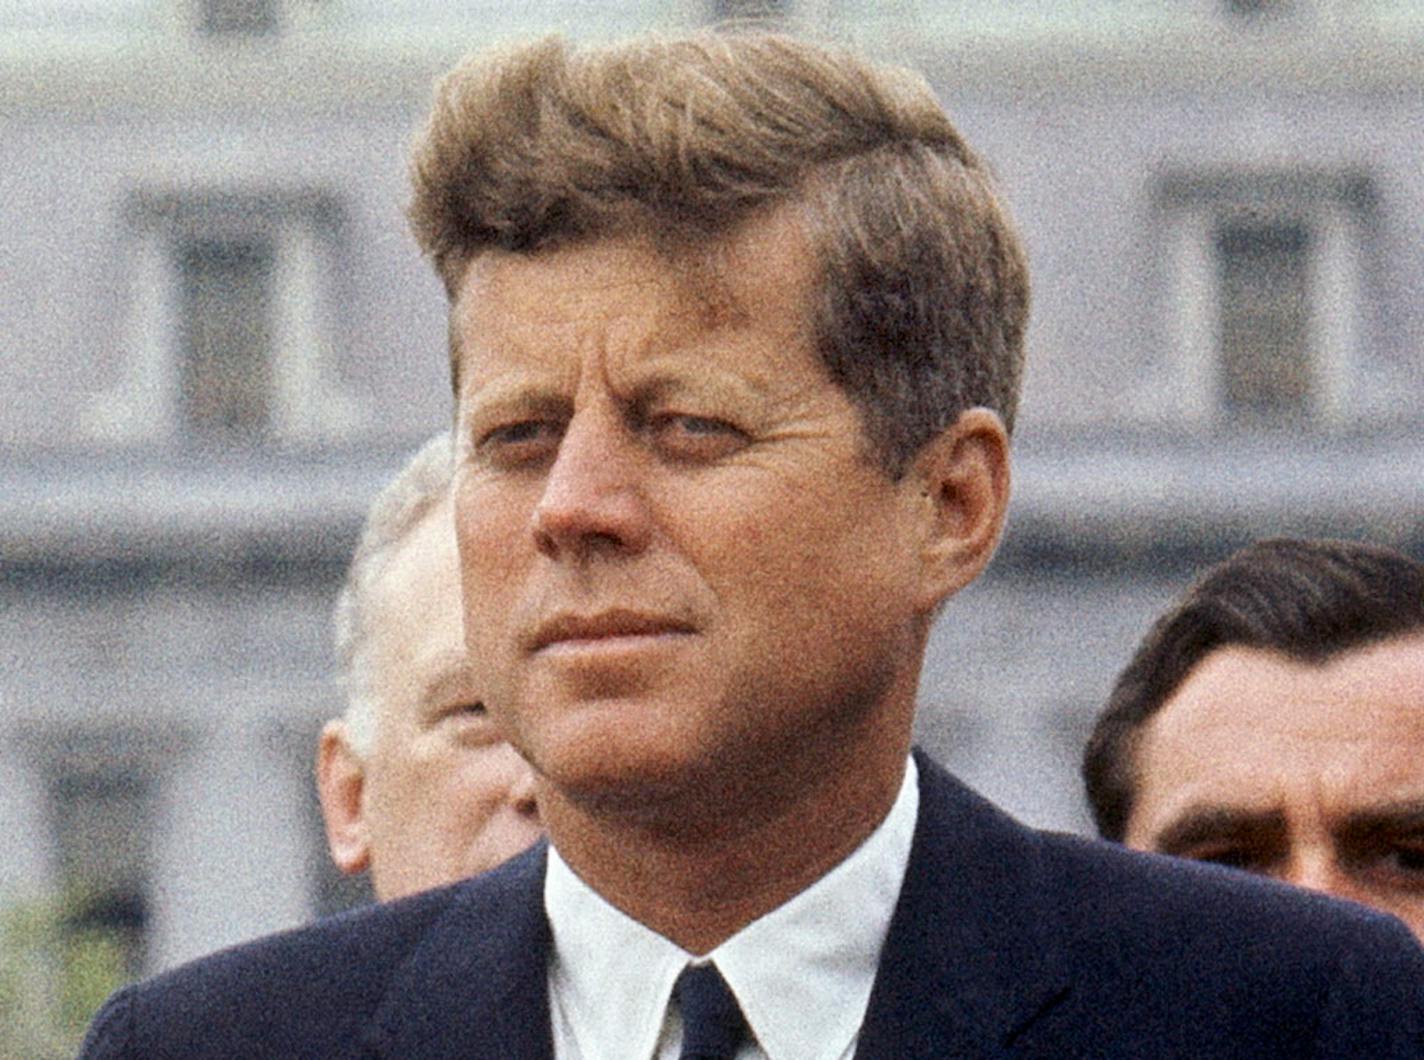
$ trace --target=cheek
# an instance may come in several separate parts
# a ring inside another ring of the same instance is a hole
[[[537,491],[516,483],[497,486],[471,476],[460,484],[455,501],[455,527],[463,581],[467,584],[488,582],[510,568],[515,549],[527,539],[532,542],[530,527]]]
[[[802,505],[783,505],[780,515],[770,519],[742,521],[725,535],[725,546],[717,558],[721,570],[776,613],[794,615],[798,623],[834,623],[837,616],[865,606],[868,597],[898,584],[890,537],[865,523],[826,517],[825,510],[811,510]]]
[[[520,592],[525,564],[521,559],[520,544],[528,536],[529,514],[517,511],[513,503],[502,499],[502,494],[492,490],[470,488],[461,493],[456,513],[456,527],[460,566],[461,596],[465,643],[476,658],[493,659],[499,657],[499,650],[506,642],[504,626],[511,617]]]
[[[472,830],[484,824],[504,800],[504,786],[500,781],[499,767],[477,760],[451,765],[441,774],[436,812],[442,813],[463,830]]]
[[[391,811],[407,815],[410,806],[417,805],[428,797],[432,777],[436,775],[422,759],[405,748],[397,750],[389,748],[379,753],[368,774],[367,783],[368,798],[373,809]]]
[[[788,581],[828,559],[828,543],[845,531],[829,514],[837,510],[835,500],[813,498],[810,485],[797,478],[785,478],[763,471],[731,476],[714,489],[690,488],[685,485],[656,493],[651,501],[675,547],[710,573],[759,581],[758,572]]]

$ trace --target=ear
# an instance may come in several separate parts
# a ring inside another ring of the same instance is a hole
[[[364,815],[365,762],[353,747],[345,723],[334,719],[325,725],[320,736],[316,760],[316,782],[330,854],[334,863],[344,874],[356,874],[368,868],[370,861],[370,842]]]
[[[923,533],[921,539],[922,607],[928,613],[975,579],[987,565],[999,541],[1006,514],[1010,489],[1008,432],[996,412],[978,406],[962,413],[952,425],[924,446],[915,459],[910,470],[911,485],[919,491]]]

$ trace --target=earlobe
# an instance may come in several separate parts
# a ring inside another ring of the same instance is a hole
[[[370,866],[370,846],[364,814],[365,764],[352,746],[344,722],[335,720],[327,723],[321,732],[315,765],[318,795],[323,817],[330,855],[340,871],[347,874],[359,873]]]
[[[999,541],[1007,509],[1010,485],[1008,433],[997,413],[978,407],[968,410],[919,452],[912,467],[923,506],[922,568],[923,578],[922,604],[928,612],[974,580],[987,565]]]

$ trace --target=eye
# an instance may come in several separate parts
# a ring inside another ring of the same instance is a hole
[[[1410,835],[1394,838],[1382,843],[1369,859],[1373,871],[1386,878],[1392,887],[1424,890],[1424,836]]]
[[[1404,870],[1424,875],[1424,839],[1420,839],[1413,845],[1398,847],[1394,853],[1395,862]]]
[[[695,435],[717,434],[736,431],[733,427],[725,421],[710,417],[680,414],[667,417],[671,428]]]
[[[442,725],[458,745],[472,747],[489,745],[497,742],[502,738],[483,701],[473,700],[450,706],[441,716]]]
[[[1264,873],[1270,869],[1275,856],[1271,850],[1243,844],[1212,844],[1180,851],[1177,856],[1246,871]]]
[[[482,721],[489,716],[483,701],[478,700],[454,702],[440,707],[432,712],[431,717],[435,723],[467,723],[473,721]]]
[[[727,456],[743,447],[748,439],[746,433],[732,423],[716,417],[681,413],[665,413],[652,416],[648,422],[648,428],[657,449],[674,459],[695,462],[711,461]]]
[[[1228,850],[1195,859],[1223,866],[1246,870],[1254,868],[1258,859],[1254,852],[1243,850]]]
[[[476,446],[478,453],[497,467],[519,467],[542,462],[552,458],[557,449],[562,432],[562,424],[546,419],[527,419],[494,426],[479,436]]]

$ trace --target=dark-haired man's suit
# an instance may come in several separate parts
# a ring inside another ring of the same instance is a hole
[[[1424,954],[1399,923],[1374,913],[1223,870],[1135,854],[1102,844],[1031,831],[1013,822],[920,755],[921,801],[911,858],[860,1037],[857,1058],[1033,1057],[1210,1058],[1424,1058]],[[531,1059],[552,1056],[547,981],[550,936],[542,905],[543,846],[484,876],[389,905],[366,909],[226,951],[116,993],[93,1023],[83,1056],[144,1058],[359,1057]]]

